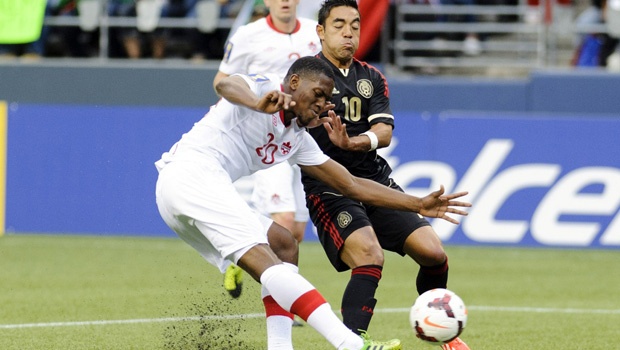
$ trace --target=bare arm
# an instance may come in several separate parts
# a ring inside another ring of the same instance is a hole
[[[294,106],[295,102],[291,100],[291,95],[282,92],[278,90],[274,90],[261,97],[257,96],[250,88],[244,79],[239,76],[229,76],[219,81],[215,88],[217,93],[223,98],[234,104],[246,107],[262,113],[272,114],[282,109],[287,109],[291,106]]]
[[[223,79],[229,76],[229,75],[220,71],[218,71],[215,76],[213,82],[213,87],[217,94],[217,90],[216,87],[219,82]]]
[[[330,138],[335,145],[344,150],[362,152],[368,152],[371,148],[371,141],[368,135],[360,135],[349,137],[346,131],[346,124],[342,123],[341,118],[333,113],[331,116],[331,123],[324,123],[324,126]],[[391,125],[383,123],[379,123],[372,125],[370,131],[376,135],[378,140],[378,148],[388,147],[391,142],[393,129]]]
[[[300,166],[304,172],[332,187],[347,197],[367,204],[399,210],[415,212],[427,217],[440,218],[455,224],[459,222],[445,214],[450,213],[466,216],[467,212],[453,207],[471,207],[470,203],[452,200],[469,194],[465,192],[445,195],[443,186],[438,190],[422,198],[412,196],[385,186],[371,180],[355,177],[348,172],[342,165],[330,159],[326,162],[318,166]]]

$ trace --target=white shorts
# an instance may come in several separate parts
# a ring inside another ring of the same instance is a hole
[[[259,244],[268,244],[267,232],[273,221],[269,218],[259,214],[251,208],[235,189],[228,174],[218,164],[208,165],[183,161],[174,161],[165,165],[160,172],[156,186],[156,200],[159,211],[164,221],[182,239],[196,250],[210,263],[224,272],[231,262],[235,263],[250,249]]]
[[[301,169],[296,165],[291,165],[286,162],[284,162],[267,169],[259,171],[254,174],[254,186],[251,198],[251,205],[257,210],[265,215],[270,215],[274,213],[289,212],[295,212],[295,221],[300,222],[307,222],[309,219],[309,213],[306,205],[305,194],[301,180]]]

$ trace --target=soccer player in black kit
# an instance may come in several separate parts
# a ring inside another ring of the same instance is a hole
[[[384,260],[383,249],[410,256],[420,266],[415,283],[419,294],[434,288],[446,288],[448,277],[448,259],[439,238],[427,220],[418,214],[369,206],[347,198],[328,186],[304,174],[302,179],[311,218],[318,232],[319,238],[330,261],[337,271],[353,270],[342,299],[341,310],[345,325],[355,332],[367,331],[376,302],[375,293],[381,278]],[[310,133],[327,155],[347,168],[353,175],[373,180],[395,189],[402,190],[390,177],[391,169],[385,160],[377,154],[376,149],[388,146],[391,141],[394,119],[390,108],[388,84],[384,76],[375,68],[352,57],[359,45],[360,25],[360,15],[355,0],[326,0],[319,11],[317,32],[322,44],[322,50],[318,57],[327,61],[333,69],[336,77],[332,100],[335,105],[334,111],[340,118],[328,126],[309,129]],[[458,338],[442,347],[446,350],[458,350],[469,349],[465,343]],[[334,145],[328,136],[329,132],[344,133],[349,135],[342,144]]]

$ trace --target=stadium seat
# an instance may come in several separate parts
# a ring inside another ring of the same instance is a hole
[[[163,1],[159,0],[143,0],[137,2],[136,6],[137,18],[137,27],[139,31],[144,32],[151,32],[156,29],[160,18],[161,18],[161,12],[163,5]]]
[[[80,27],[83,31],[93,31],[98,27],[99,23],[99,19],[101,15],[102,11],[102,3],[98,0],[82,0],[78,2],[79,23]]]
[[[196,8],[198,23],[198,28],[201,32],[206,33],[212,33],[217,27],[220,16],[220,2],[213,0],[201,0],[196,4]]]

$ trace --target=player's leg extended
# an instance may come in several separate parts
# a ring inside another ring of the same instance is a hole
[[[307,280],[279,261],[275,254],[267,245],[259,245],[250,249],[238,260],[238,264],[255,279],[259,280],[271,297],[282,310],[298,315],[321,334],[337,349],[366,349],[378,343],[361,338],[349,330],[332,311],[330,306],[323,297]],[[400,349],[400,343],[389,346],[384,346],[383,350]]]
[[[274,221],[269,230],[268,235],[270,246],[279,258],[284,262],[289,263],[289,266],[297,273],[298,255],[299,252],[297,239],[293,236],[289,230]],[[293,326],[303,326],[303,323],[293,319]]]

